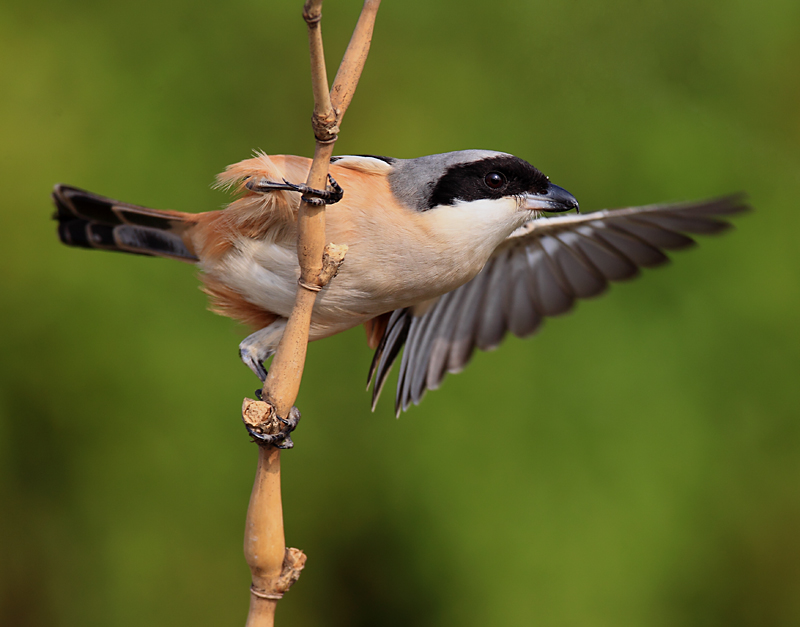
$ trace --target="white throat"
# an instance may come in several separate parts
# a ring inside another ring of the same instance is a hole
[[[484,199],[466,202],[461,201],[451,206],[436,207],[425,214],[426,221],[435,235],[461,255],[469,254],[468,251],[473,250],[482,258],[481,265],[486,262],[497,246],[515,230],[530,218],[529,212],[520,210],[518,199],[511,197],[497,199]]]

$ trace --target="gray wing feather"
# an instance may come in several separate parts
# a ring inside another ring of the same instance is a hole
[[[635,264],[641,267],[654,267],[665,263],[669,260],[662,251],[633,235],[613,226],[613,224],[607,224],[600,222],[589,224],[595,231],[595,236],[630,259]]]
[[[432,308],[424,315],[424,334],[420,333],[422,338],[417,352],[416,361],[413,367],[413,374],[411,378],[411,392],[410,399],[416,405],[421,401],[427,388],[428,371],[431,365],[431,357],[434,346],[436,335],[445,329],[445,324],[443,320],[448,311],[448,302],[444,299],[452,299],[453,292],[442,297],[443,301],[441,306]]]
[[[367,386],[374,379],[372,399],[372,409],[374,409],[392,366],[407,337],[412,316],[409,309],[398,309],[393,312],[386,329],[373,358],[368,377]]]
[[[554,259],[547,253],[542,241],[538,239],[533,241],[529,247],[522,248],[518,254],[526,255],[530,269],[533,306],[544,316],[553,316],[564,313],[570,309],[574,301],[574,297],[568,290]]]
[[[476,322],[475,344],[483,351],[493,350],[499,345],[506,331],[506,313],[511,284],[507,279],[509,251],[504,252],[492,258],[483,271],[487,273],[487,278],[481,298],[481,304]]]
[[[521,227],[501,245],[476,277],[461,287],[440,297],[423,315],[415,316],[411,309],[395,310],[373,359],[369,377],[374,373],[373,409],[392,364],[404,343],[395,407],[397,414],[420,402],[426,390],[437,388],[447,372],[457,373],[468,364],[476,348],[490,351],[499,345],[507,331],[519,337],[529,336],[540,328],[544,316],[560,315],[572,309],[576,299],[597,296],[608,288],[609,282],[626,280],[638,276],[640,267],[655,267],[669,261],[663,250],[678,250],[695,244],[690,235],[720,233],[732,226],[723,219],[749,210],[742,194],[712,200],[675,205],[655,205],[552,218],[538,218]]]
[[[533,303],[531,274],[527,264],[527,259],[525,255],[510,255],[510,290],[508,308],[508,329],[518,337],[527,337],[534,333],[542,322],[542,315],[537,311]]]
[[[652,246],[670,249],[674,250],[689,247],[695,243],[692,239],[683,235],[679,232],[668,230],[662,226],[658,226],[634,219],[628,219],[615,224],[616,228],[620,229],[638,238]]]
[[[425,384],[428,389],[437,389],[447,371],[453,337],[456,327],[456,320],[466,296],[469,290],[457,289],[443,296],[435,308],[443,310],[442,319],[431,340],[431,350],[428,363],[427,376]]]
[[[452,373],[460,372],[468,363],[474,351],[477,322],[480,312],[480,306],[483,300],[483,292],[489,276],[488,272],[481,271],[477,276],[458,290],[465,290],[464,300],[460,310],[457,314],[449,355],[447,370]]]
[[[573,233],[567,232],[557,236],[544,238],[543,242],[547,242],[553,249],[551,255],[561,269],[569,290],[575,297],[584,298],[595,296],[601,293],[607,288],[608,282],[583,254],[576,245],[577,235]]]
[[[594,267],[598,269],[602,276],[611,281],[619,281],[629,279],[639,275],[639,267],[619,251],[600,240],[593,237],[594,233],[592,228],[584,225],[569,233],[578,236],[574,243]]]
[[[405,410],[410,404],[410,396],[412,381],[415,369],[419,367],[416,359],[418,350],[424,335],[426,323],[430,320],[430,316],[412,316],[412,318],[405,347],[403,353],[397,387],[396,394],[396,405],[398,416],[400,406]]]

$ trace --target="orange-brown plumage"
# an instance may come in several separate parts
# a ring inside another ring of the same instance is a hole
[[[386,313],[371,319],[364,323],[369,348],[373,350],[377,348],[387,328],[389,320],[391,316],[391,312]]]
[[[203,283],[202,291],[208,295],[210,301],[209,310],[217,314],[231,318],[246,325],[254,330],[263,328],[273,323],[279,316],[255,304],[248,302],[242,295],[228,287],[220,281],[212,279],[205,275],[200,275]]]

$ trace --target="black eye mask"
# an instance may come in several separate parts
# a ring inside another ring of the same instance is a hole
[[[428,200],[428,209],[441,205],[452,205],[457,201],[471,201],[485,199],[495,199],[527,193],[542,194],[547,192],[549,180],[541,171],[518,157],[502,155],[468,163],[451,166],[435,185]]]

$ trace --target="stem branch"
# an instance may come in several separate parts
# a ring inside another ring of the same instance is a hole
[[[306,558],[299,550],[285,548],[280,485],[280,450],[270,445],[259,446],[258,464],[246,521],[244,553],[252,574],[251,599],[246,627],[273,627],[277,602],[299,576]],[[380,0],[366,0],[332,87],[329,93],[321,30],[321,0],[307,0],[302,14],[308,26],[312,84],[315,104],[312,122],[316,145],[306,184],[313,189],[325,189],[330,161],[343,116],[351,101],[368,54]],[[304,367],[312,313],[318,290],[299,286],[294,306],[262,391],[264,421],[287,416],[297,397]],[[344,258],[347,246],[325,245],[325,205],[316,206],[301,200],[298,216],[298,256],[301,284],[322,288],[334,277]]]

